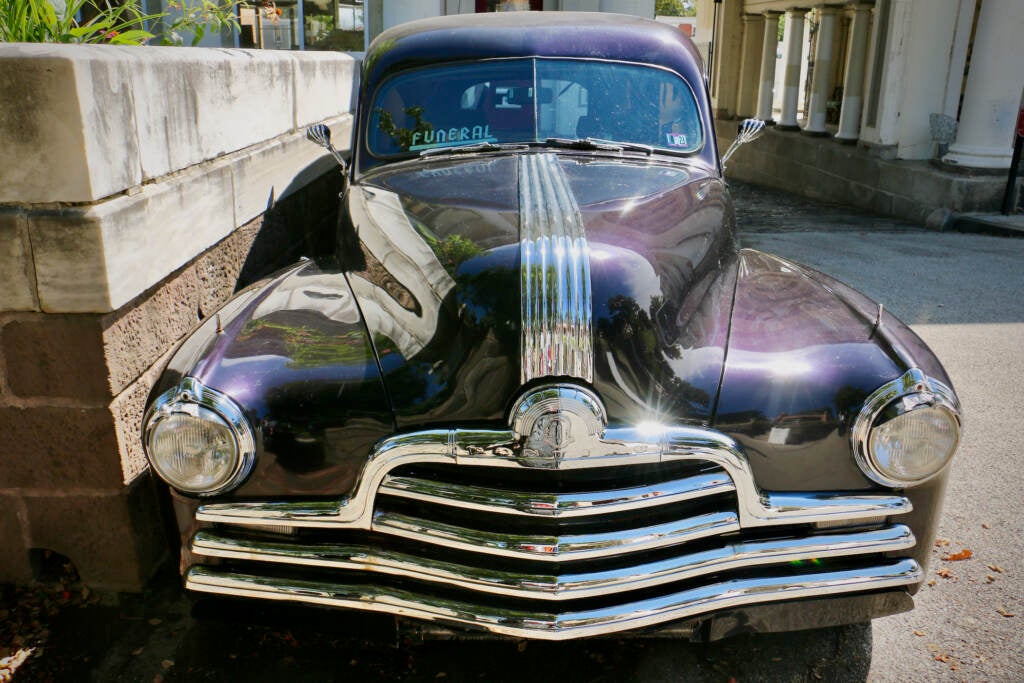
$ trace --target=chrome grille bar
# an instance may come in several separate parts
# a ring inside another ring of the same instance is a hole
[[[448,585],[463,589],[516,597],[556,601],[593,597],[652,587],[724,571],[773,564],[811,561],[826,558],[898,551],[912,548],[916,540],[908,527],[898,524],[890,528],[823,533],[808,537],[741,542],[655,562],[648,562],[614,570],[552,574],[527,574],[492,570],[364,546],[332,544],[305,544],[281,541],[241,539],[210,531],[197,532],[192,541],[191,552],[198,556],[357,571],[365,571]]]
[[[745,578],[721,581],[615,607],[565,613],[503,609],[494,606],[453,600],[390,587],[359,584],[352,585],[248,575],[201,566],[192,566],[186,575],[186,589],[213,594],[290,601],[387,613],[478,628],[508,636],[550,640],[565,640],[651,626],[708,612],[751,604],[902,587],[920,581],[924,575],[920,565],[910,558],[860,568],[782,576]]]
[[[417,518],[395,513],[377,511],[374,516],[372,530],[420,542],[466,551],[513,558],[560,562],[571,560],[613,556],[671,546],[698,539],[739,530],[738,516],[733,512],[716,512],[656,525],[610,532],[573,535],[521,535],[474,530],[428,519]]]
[[[726,470],[735,486],[743,528],[872,518],[910,513],[913,506],[907,497],[892,493],[844,492],[772,492],[759,490],[743,449],[727,435],[697,427],[675,427],[654,429],[610,428],[587,456],[563,460],[558,468],[564,470],[614,466],[642,466],[669,462],[700,461],[714,464]],[[391,471],[403,465],[429,463],[504,468],[523,468],[511,430],[435,429],[390,437],[379,442],[365,467],[353,493],[334,502],[233,502],[201,505],[196,516],[198,521],[257,525],[369,529],[372,523],[373,501],[380,484]]]
[[[563,518],[602,515],[663,505],[734,491],[735,487],[725,471],[717,471],[646,486],[574,493],[533,493],[444,482],[408,476],[386,476],[377,494],[464,509],[526,516]]]

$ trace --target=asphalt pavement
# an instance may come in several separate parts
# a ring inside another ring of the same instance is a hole
[[[600,681],[1024,681],[1024,514],[1021,501],[1024,484],[1024,397],[1024,238],[941,232],[737,183],[732,190],[737,201],[741,243],[820,269],[858,288],[911,325],[939,353],[965,407],[965,431],[953,470],[927,584],[917,596],[915,610],[864,625],[813,632],[740,637],[704,646],[660,640],[621,641],[614,639],[561,644],[501,642],[394,642],[373,633],[374,620],[340,624],[330,615],[286,621],[256,605],[233,621],[195,619],[170,575],[142,595],[71,600],[40,627],[36,651],[17,672],[14,680],[185,681],[221,680]]]

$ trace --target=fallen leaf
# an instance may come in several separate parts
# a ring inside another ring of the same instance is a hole
[[[952,661],[952,657],[949,655],[941,652],[934,655],[934,659],[941,662],[946,663]]]
[[[445,672],[439,672],[435,675],[435,679],[442,679],[447,677],[447,673]]]
[[[986,578],[986,583],[992,583],[996,580],[995,577],[991,575],[987,575]]]
[[[160,625],[162,623],[162,619],[158,618],[152,618],[148,620],[149,625],[154,626]]]
[[[131,655],[136,656],[137,656],[143,652],[144,648],[143,647],[139,647],[131,651]]]
[[[172,660],[166,659],[161,662],[161,664],[162,668],[166,670],[169,669],[174,666],[174,661]]]
[[[1001,607],[996,610],[998,614],[1004,617],[1011,618],[1017,616],[1013,613],[1008,611],[1003,607]]]
[[[932,579],[927,582],[927,585],[931,587],[935,586],[937,582],[935,579]]]
[[[938,653],[940,649],[938,645],[934,643],[929,643],[926,647],[930,653]]]
[[[972,557],[973,553],[970,549],[963,549],[959,552],[945,555],[941,558],[945,561],[959,561],[966,560]]]
[[[998,573],[1003,573],[1004,570],[998,565],[996,564],[989,564],[988,563],[987,568]]]
[[[981,525],[983,529],[991,529],[991,525],[988,523],[982,523]]]
[[[941,568],[936,571],[936,573],[939,577],[946,578],[952,578],[953,574],[952,571],[946,568]]]
[[[935,542],[935,546],[938,547],[946,547],[950,545],[950,543],[947,539],[937,538]]]
[[[927,633],[922,630],[918,630],[916,628],[913,632],[914,636],[922,637],[926,635],[926,634]]]

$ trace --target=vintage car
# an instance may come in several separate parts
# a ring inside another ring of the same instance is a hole
[[[922,582],[960,423],[959,404],[942,365],[914,333],[875,302],[825,275],[779,257],[735,246],[734,211],[719,159],[701,58],[689,39],[671,27],[618,15],[525,12],[436,18],[399,26],[380,35],[366,53],[334,257],[303,261],[240,292],[180,345],[151,395],[142,435],[153,470],[170,488],[182,541],[180,565],[187,591],[387,613],[427,633],[477,632],[549,640],[656,630],[692,640],[859,622],[909,609]]]

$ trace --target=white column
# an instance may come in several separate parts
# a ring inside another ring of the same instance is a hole
[[[827,102],[830,92],[837,11],[835,7],[819,6],[817,12],[819,22],[815,49],[810,101],[808,108],[804,132],[815,135],[827,135],[827,130],[825,126]]]
[[[1024,3],[1019,0],[986,0],[981,5],[973,45],[973,49],[956,140],[942,160],[947,163],[976,168],[1008,168],[1010,164],[1015,124],[1024,81]]]
[[[383,28],[387,29],[402,23],[419,19],[435,17],[444,15],[444,8],[441,0],[422,0],[414,3],[405,3],[383,2]]]
[[[803,43],[804,21],[807,10],[800,8],[787,10],[784,41],[786,45],[785,64],[785,75],[783,93],[782,111],[779,126],[781,130],[798,130],[797,119],[797,109],[801,83],[800,82]]]
[[[744,14],[743,19],[743,35],[739,81],[739,90],[737,99],[736,112],[738,117],[750,117],[754,115],[756,110],[756,99],[761,66],[761,45],[763,41],[763,27],[765,20],[764,15],[756,15]]]
[[[765,12],[765,18],[761,62],[761,70],[756,117],[767,122],[772,122],[772,107],[775,79],[779,16],[779,12]]]
[[[840,114],[839,129],[835,137],[839,141],[855,141],[859,138],[865,70],[867,57],[867,43],[871,6],[864,4],[856,4],[853,8],[854,13],[850,30],[850,37],[845,72],[842,104]]]

